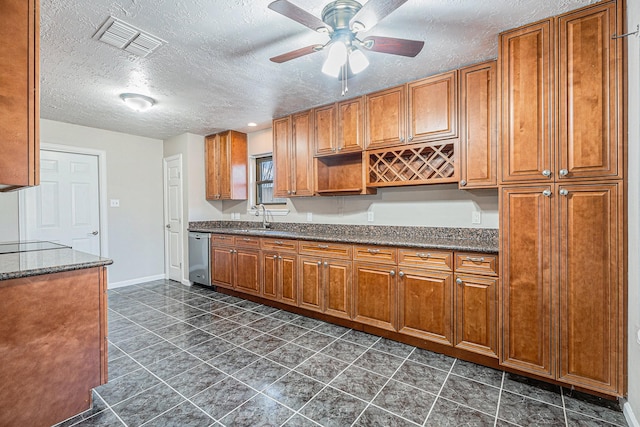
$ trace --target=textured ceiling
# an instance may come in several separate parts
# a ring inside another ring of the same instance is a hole
[[[340,82],[320,72],[326,50],[280,64],[271,63],[268,58],[311,44],[324,44],[328,38],[268,9],[269,0],[41,0],[41,117],[48,119],[162,139],[187,132],[204,135],[227,129],[250,131],[245,125],[251,121],[268,128],[272,118],[341,99]],[[590,0],[409,0],[405,4],[361,36],[374,35],[424,40],[426,45],[416,58],[366,52],[371,64],[364,72],[349,80],[349,98],[497,56],[497,33],[594,2]],[[166,44],[144,59],[92,39],[93,33],[111,15],[165,40]],[[158,104],[146,113],[134,113],[117,98],[122,92],[136,92],[156,98]],[[290,0],[318,17],[328,0]]]

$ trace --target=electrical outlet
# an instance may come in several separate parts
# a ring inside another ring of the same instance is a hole
[[[374,212],[372,211],[368,211],[367,214],[367,221],[369,222],[373,222],[374,220]]]
[[[110,199],[110,207],[120,207],[120,203],[119,199]]]
[[[311,222],[313,220],[313,216],[312,212],[307,212],[307,222]]]
[[[473,211],[472,214],[472,224],[481,224],[481,212],[479,211]]]

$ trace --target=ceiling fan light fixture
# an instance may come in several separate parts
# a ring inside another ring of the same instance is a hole
[[[338,77],[341,67],[346,63],[348,56],[347,48],[345,44],[341,41],[336,41],[330,47],[328,56],[323,65],[322,70],[323,73],[333,77]]]
[[[353,32],[357,32],[364,31],[366,28],[364,24],[358,21],[354,21],[351,27],[351,28]]]
[[[368,60],[362,51],[357,49],[354,49],[349,56],[349,65],[351,70],[353,74],[357,74],[367,68],[369,64]]]
[[[140,112],[146,111],[150,108],[155,104],[155,100],[153,98],[143,95],[132,93],[124,93],[119,96],[127,106],[135,111]]]
[[[318,28],[317,27],[316,32],[323,34],[327,34],[329,33],[329,29],[327,27],[323,26],[322,26]]]

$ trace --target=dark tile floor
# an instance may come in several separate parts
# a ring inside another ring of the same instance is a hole
[[[410,346],[229,296],[198,286],[189,288],[175,282],[156,281],[109,291],[109,383],[94,390],[94,408],[58,426],[350,426],[540,426],[589,426],[626,425],[624,417],[616,404],[529,380]]]

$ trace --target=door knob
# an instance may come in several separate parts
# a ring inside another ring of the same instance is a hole
[[[98,232],[97,230],[90,233],[91,234],[95,236],[99,234],[99,230]]]
[[[168,229],[172,228],[171,227],[170,224],[167,224],[166,227]]]

